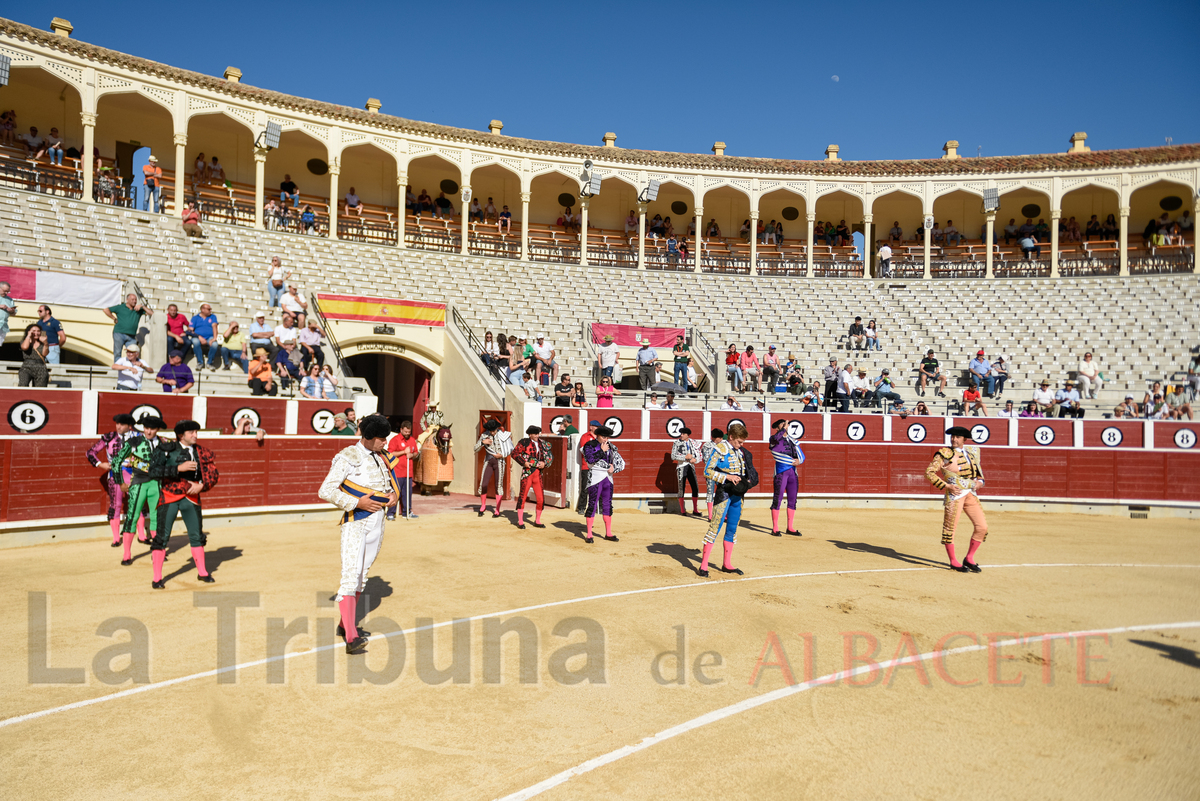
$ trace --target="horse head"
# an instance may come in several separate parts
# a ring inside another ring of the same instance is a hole
[[[452,443],[451,425],[442,425],[433,436],[437,447],[440,454],[445,454],[449,453]]]

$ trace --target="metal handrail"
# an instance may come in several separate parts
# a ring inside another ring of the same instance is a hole
[[[474,333],[470,326],[459,313],[456,307],[452,306],[450,308],[452,319],[457,329],[467,340],[473,350],[474,355],[478,358],[484,353],[484,347],[482,342]],[[505,383],[495,371],[494,367],[487,369],[488,374],[492,376],[500,386],[502,395],[505,389]]]
[[[316,317],[323,333],[331,348],[334,357],[344,378],[354,377],[344,357],[341,349],[329,326],[326,318],[321,310],[316,294],[312,292],[309,296],[309,309]]]
[[[718,363],[718,355],[716,350],[703,335],[697,327],[691,327],[692,341],[692,346],[700,357],[706,360],[704,364],[710,368],[711,379],[715,384],[717,375]]]

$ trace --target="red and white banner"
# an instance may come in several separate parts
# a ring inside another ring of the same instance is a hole
[[[615,344],[619,346],[639,346],[642,339],[649,339],[651,346],[656,348],[663,347],[668,348],[673,347],[677,336],[686,336],[685,328],[665,328],[593,323],[591,327],[593,343],[602,343],[606,335],[613,335]]]
[[[11,286],[10,296],[15,299],[33,301],[50,305],[64,305],[94,308],[107,308],[121,303],[122,280],[0,265],[0,281],[8,282]]]

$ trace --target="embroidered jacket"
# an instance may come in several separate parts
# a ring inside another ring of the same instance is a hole
[[[341,522],[364,519],[372,513],[357,508],[358,500],[365,495],[384,504],[389,494],[400,496],[393,469],[398,458],[386,452],[376,453],[369,451],[359,442],[342,450],[333,458],[330,470],[317,493],[320,498],[345,512]]]
[[[123,469],[128,468],[131,472],[131,483],[136,484],[152,480],[149,476],[150,463],[153,452],[161,441],[157,437],[152,443],[140,432],[125,441],[113,462],[113,473],[118,476]]]
[[[164,496],[185,497],[190,482],[199,482],[202,486],[201,493],[207,492],[216,486],[219,480],[219,473],[215,465],[215,457],[211,450],[198,443],[191,447],[198,465],[197,470],[188,472],[180,472],[177,466],[188,460],[185,448],[178,441],[163,441],[152,453],[148,472],[149,478],[159,480]],[[199,504],[199,496],[188,496],[189,500]]]
[[[517,444],[512,454],[513,459],[522,467],[522,478],[527,477],[535,471],[543,468],[536,468],[536,462],[543,461],[546,469],[553,463],[553,456],[548,443],[540,439],[535,441],[528,437],[520,440]]]
[[[599,439],[593,439],[583,447],[583,457],[589,467],[589,486],[594,485],[603,480],[611,478],[607,472],[610,467],[614,468],[614,473],[624,470],[626,466],[624,459],[619,453],[616,444],[609,440],[607,453],[603,450]]]
[[[701,445],[694,440],[690,439],[686,441],[676,440],[672,446],[671,453],[671,458],[679,465],[690,464],[693,459],[701,458]]]
[[[775,461],[775,473],[778,474],[794,468],[792,461],[797,459],[801,464],[806,459],[797,441],[788,436],[786,429],[772,434],[769,439],[769,448]]]
[[[925,474],[930,483],[939,490],[957,493],[973,490],[977,479],[982,480],[984,477],[980,462],[980,448],[972,444],[959,449],[945,447],[938,449]]]

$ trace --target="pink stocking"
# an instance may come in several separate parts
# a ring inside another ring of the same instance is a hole
[[[345,631],[345,638],[346,642],[351,642],[358,637],[358,633],[355,620],[357,597],[345,596],[339,602],[340,615],[343,627]]]
[[[543,509],[541,507],[537,507],[535,514],[535,523],[539,525],[541,524],[541,518]]]
[[[982,540],[972,540],[965,561],[969,561],[975,564],[974,555],[982,543]]]
[[[702,558],[700,569],[702,572],[708,570],[708,562],[713,545],[712,543],[705,543],[703,547]]]
[[[163,567],[166,555],[166,550],[151,550],[153,569],[153,580],[156,582],[162,581]]]
[[[713,517],[713,503],[707,503],[707,516],[709,521],[711,521]]]
[[[481,496],[481,501],[480,514],[486,511],[488,496],[486,493]]]
[[[134,536],[133,532],[125,532],[123,535],[123,560],[128,561],[132,559],[131,549],[133,536]]]
[[[954,542],[947,542],[945,546],[951,565],[956,568],[962,566],[956,559]]]
[[[586,521],[587,539],[590,541],[593,537],[593,531],[594,517],[587,517]]]
[[[121,518],[118,516],[110,520],[110,528],[112,533],[113,543],[117,543],[121,542],[121,531],[120,533]]]
[[[146,540],[145,517],[139,515],[137,523],[137,533],[139,541],[143,542]]]
[[[202,546],[194,546],[190,548],[192,556],[197,568],[198,575],[203,576],[207,576],[208,572],[205,565],[205,554]]]
[[[771,509],[772,525],[772,533],[775,533],[779,531],[779,509]]]
[[[787,527],[788,531],[794,531],[795,529],[794,523],[795,511],[794,509],[788,508],[786,518],[787,516]]]
[[[727,541],[723,541],[724,551],[724,559],[723,568],[730,571],[734,569],[731,563],[731,558],[734,546],[734,543]]]
[[[693,514],[698,514],[698,501],[696,497],[693,497]]]
[[[603,520],[605,525],[606,537],[612,537],[612,517],[609,515],[603,515]]]

